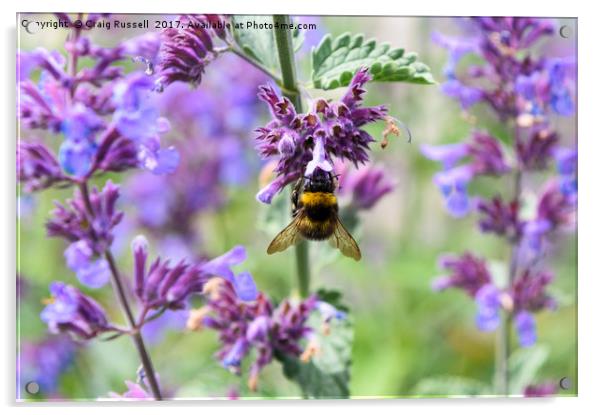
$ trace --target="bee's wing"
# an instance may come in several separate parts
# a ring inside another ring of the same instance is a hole
[[[287,227],[282,230],[273,240],[270,244],[267,249],[267,254],[271,254],[283,251],[300,241],[302,237],[299,232],[298,228],[298,224],[304,215],[304,211],[300,211]]]
[[[350,233],[346,229],[339,218],[337,217],[335,228],[333,234],[330,238],[329,241],[332,246],[339,249],[343,255],[354,259],[358,262],[361,258],[361,253],[359,248],[356,242]]]

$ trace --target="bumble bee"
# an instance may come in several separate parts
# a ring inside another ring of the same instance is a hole
[[[355,240],[345,228],[338,215],[338,203],[334,192],[338,186],[336,178],[331,173],[318,170],[312,176],[300,178],[295,185],[291,197],[293,209],[292,213],[293,219],[289,225],[278,234],[270,244],[267,250],[268,254],[280,252],[297,243],[303,238],[310,240],[328,240],[332,246],[339,249],[343,255],[359,260],[361,256],[360,250]]]

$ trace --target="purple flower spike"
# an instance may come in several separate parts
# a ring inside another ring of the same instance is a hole
[[[301,341],[311,337],[312,331],[307,322],[309,315],[316,306],[316,297],[311,297],[304,301],[294,304],[286,300],[275,309],[263,293],[259,293],[254,302],[245,302],[238,298],[234,285],[226,280],[219,279],[212,292],[204,316],[203,325],[217,331],[222,345],[216,356],[225,367],[236,374],[240,374],[242,362],[255,348],[256,358],[250,367],[248,383],[251,390],[256,390],[260,371],[265,366],[271,362],[275,353],[280,353],[300,358],[303,352]]]
[[[526,311],[520,311],[514,318],[514,322],[518,337],[521,347],[529,347],[535,344],[537,339],[536,330],[536,325],[534,317],[532,314]]]
[[[476,323],[479,330],[488,332],[494,330],[499,326],[500,320],[500,291],[492,284],[488,284],[481,287],[475,296],[475,301],[477,305],[477,312]]]
[[[41,313],[40,317],[48,326],[51,332],[55,333],[64,331],[83,339],[90,339],[108,330],[112,329],[107,320],[105,312],[100,305],[90,298],[81,293],[77,288],[60,282],[55,282],[50,285],[50,290],[52,297],[46,307]]]
[[[318,168],[326,172],[332,171],[335,159],[351,161],[356,167],[360,164],[365,164],[369,159],[368,153],[369,145],[375,139],[360,127],[385,118],[388,111],[383,106],[363,107],[364,86],[370,78],[367,68],[363,68],[354,75],[346,93],[341,101],[332,103],[322,99],[316,100],[311,111],[305,114],[297,114],[291,102],[287,99],[279,96],[271,86],[260,86],[259,98],[269,105],[273,118],[266,126],[256,129],[259,154],[265,159],[277,158],[277,164],[275,169],[276,179],[258,193],[257,199],[264,203],[270,203],[274,195],[303,175],[310,175]]]
[[[58,162],[54,156],[44,144],[19,141],[17,148],[17,179],[23,184],[26,191],[30,192],[47,188],[68,179],[62,172]]]

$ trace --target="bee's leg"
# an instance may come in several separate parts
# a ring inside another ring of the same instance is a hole
[[[293,217],[295,217],[300,207],[299,204],[299,198],[304,177],[302,176],[301,176],[294,185],[293,188],[291,195],[292,212],[291,212]]]

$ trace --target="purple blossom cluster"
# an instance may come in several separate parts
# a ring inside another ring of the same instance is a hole
[[[436,279],[433,283],[433,288],[438,291],[450,288],[454,288],[462,290],[475,300],[477,307],[476,323],[478,328],[483,331],[492,331],[498,328],[501,321],[501,310],[505,310],[511,314],[521,346],[526,347],[535,343],[537,338],[535,322],[533,314],[544,309],[554,310],[557,304],[546,291],[547,286],[553,281],[551,273],[525,270],[521,276],[515,280],[509,289],[499,289],[494,283],[486,260],[467,252],[460,256],[443,256],[440,261],[440,268],[449,273]]]
[[[18,115],[21,126],[29,130],[45,130],[62,138],[57,155],[45,143],[21,141],[17,149],[18,175],[26,190],[39,190],[61,182],[81,183],[97,173],[141,167],[158,174],[170,173],[177,167],[179,155],[173,148],[161,149],[159,136],[169,130],[169,123],[159,116],[152,102],[154,84],[152,78],[144,72],[135,72],[126,76],[119,63],[128,59],[141,59],[146,62],[155,59],[159,49],[159,36],[155,33],[149,33],[126,41],[111,48],[97,46],[75,28],[66,44],[69,54],[69,63],[61,54],[40,48],[33,51],[18,53],[19,79]],[[82,58],[92,59],[92,67],[77,68],[77,61]],[[37,83],[28,78],[39,70],[39,79]]]
[[[439,188],[444,198],[447,210],[453,217],[463,217],[472,209],[473,205],[468,194],[468,185],[475,177],[487,175],[500,176],[510,171],[510,167],[505,159],[500,141],[484,132],[476,131],[471,136],[468,142],[463,142],[438,146],[424,145],[420,148],[427,158],[441,163],[443,170],[435,175],[434,182]],[[462,164],[457,163],[467,160]]]
[[[264,159],[276,159],[277,163],[274,171],[277,177],[257,194],[258,200],[264,203],[271,203],[272,198],[286,186],[302,176],[311,176],[316,169],[331,173],[335,159],[346,160],[357,166],[366,163],[369,159],[369,144],[376,140],[361,128],[370,123],[385,119],[387,112],[385,106],[362,107],[365,84],[371,79],[367,69],[363,68],[356,73],[351,81],[347,91],[341,100],[333,103],[321,98],[314,102],[311,110],[304,114],[298,114],[289,98],[279,96],[273,88],[267,85],[260,88],[259,98],[269,105],[273,119],[265,126],[257,129],[258,152]]]
[[[248,385],[251,390],[256,390],[260,371],[278,355],[284,355],[309,360],[320,346],[316,342],[314,331],[308,321],[310,315],[314,310],[320,313],[325,324],[334,318],[344,318],[344,314],[329,304],[318,300],[315,295],[303,300],[295,301],[286,298],[276,308],[263,292],[259,292],[254,301],[244,301],[238,296],[236,286],[227,280],[216,278],[207,285],[208,305],[191,312],[188,322],[188,329],[198,330],[204,327],[216,330],[219,334],[221,347],[217,355],[224,367],[236,374],[240,374],[242,361],[255,350],[255,359],[249,369]]]
[[[474,131],[468,141],[438,146],[423,146],[422,151],[427,158],[441,163],[443,170],[435,175],[434,180],[443,195],[447,209],[452,216],[463,217],[476,208],[479,215],[478,226],[482,232],[496,235],[510,245],[512,254],[508,267],[508,282],[501,288],[493,281],[487,260],[468,252],[458,257],[444,256],[440,265],[448,274],[435,280],[433,287],[438,290],[454,287],[463,290],[474,299],[477,307],[476,326],[485,332],[500,328],[503,310],[512,318],[521,346],[531,346],[537,339],[534,313],[546,309],[553,310],[557,305],[546,290],[554,278],[542,261],[559,230],[570,229],[574,225],[577,199],[577,150],[560,146],[561,136],[552,127],[552,116],[571,116],[574,112],[575,80],[575,63],[573,58],[551,58],[533,55],[532,48],[537,41],[553,32],[553,22],[546,19],[504,17],[500,18],[472,18],[472,33],[468,39],[453,39],[436,33],[433,41],[449,50],[449,60],[444,69],[446,80],[442,87],[444,93],[458,100],[465,111],[477,103],[485,104],[494,112],[499,120],[513,125],[510,146],[485,131]],[[482,175],[512,178],[513,190],[509,197],[499,194],[489,198],[470,199],[468,189],[469,182]],[[536,191],[537,198],[534,212],[527,212],[524,198],[525,176],[532,171],[547,171],[555,161],[556,167],[555,175]],[[478,57],[478,63],[464,65],[463,57],[470,54]]]
[[[201,82],[206,66],[220,54],[214,47],[214,41],[218,39],[225,40],[227,36],[226,25],[226,17],[218,15],[197,15],[189,14],[178,16],[179,28],[171,27],[163,30],[163,40],[160,59],[159,70],[160,75],[157,81],[157,88],[160,90],[174,82],[179,81],[198,86]]]

